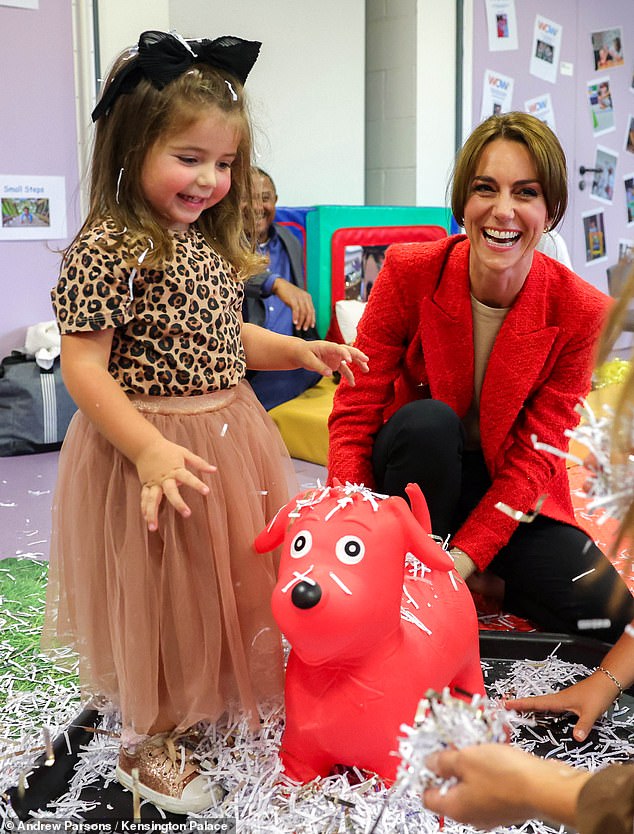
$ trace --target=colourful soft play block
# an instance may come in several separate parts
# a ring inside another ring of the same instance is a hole
[[[268,411],[280,432],[291,457],[326,466],[328,451],[328,432],[327,423],[332,407],[336,385],[331,378],[324,378],[314,386],[293,399]]]
[[[451,227],[451,211],[444,207],[384,206],[335,206],[321,205],[306,213],[307,247],[307,288],[314,300],[317,316],[317,328],[322,335],[327,332],[330,324],[333,304],[337,299],[332,296],[333,279],[332,270],[332,236],[338,230],[362,227],[423,226],[438,225],[448,231]]]

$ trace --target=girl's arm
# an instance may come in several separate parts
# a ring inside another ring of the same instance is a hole
[[[573,730],[573,736],[578,741],[583,741],[598,718],[604,714],[619,694],[619,687],[627,690],[634,682],[634,639],[627,630],[604,657],[600,665],[604,671],[598,668],[591,675],[575,684],[557,692],[546,695],[509,700],[505,702],[507,708],[521,711],[525,710],[546,711],[557,713],[573,713],[579,718]],[[618,681],[618,687],[611,676]],[[634,627],[633,621],[630,627]]]
[[[242,339],[248,367],[253,370],[288,370],[300,368],[311,370],[326,376],[331,376],[334,371],[338,370],[350,385],[355,385],[354,376],[348,364],[355,362],[364,372],[368,371],[367,356],[359,350],[353,347],[320,340],[310,341],[291,336],[284,336],[246,322],[242,327]]]
[[[64,335],[61,342],[61,358],[64,382],[78,407],[104,437],[135,465],[141,482],[141,510],[150,531],[158,528],[158,511],[163,495],[182,516],[189,517],[191,511],[179,492],[179,487],[186,484],[205,496],[210,490],[187,466],[199,472],[216,471],[213,465],[186,449],[167,440],[132,404],[117,382],[108,371],[108,367],[113,335],[113,329]]]

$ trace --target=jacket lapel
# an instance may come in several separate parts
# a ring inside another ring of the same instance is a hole
[[[473,397],[474,352],[473,347],[473,333],[470,300],[468,258],[470,245],[464,240],[455,244],[447,259],[434,292],[423,299],[421,306],[421,338],[432,397],[450,405],[461,418],[466,414]]]
[[[559,328],[546,324],[546,308],[547,300],[552,289],[542,264],[534,261],[526,282],[504,322],[496,340],[490,357],[482,387],[480,402],[480,428],[483,450],[490,470],[498,450],[510,431],[546,362],[548,355],[559,332]]]

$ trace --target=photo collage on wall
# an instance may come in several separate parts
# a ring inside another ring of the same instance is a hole
[[[595,138],[615,133],[617,113],[614,104],[612,79],[618,79],[617,73],[626,72],[622,27],[615,26],[591,32],[590,39],[594,71],[598,74],[587,82],[587,97],[592,131]],[[622,205],[627,226],[634,224],[634,172],[623,175],[623,189],[615,182],[619,151],[597,143],[595,153],[593,178],[590,195],[594,200],[616,206]],[[605,228],[601,229],[600,218],[599,213],[593,218],[583,216],[586,245],[586,264],[601,258],[596,254],[598,243],[593,250],[594,235],[603,231],[605,248]],[[634,117],[629,114],[623,145],[624,154],[634,156]],[[619,260],[626,250],[619,243]],[[634,88],[630,83],[630,91],[634,93]]]
[[[583,110],[578,118],[578,130],[586,132],[593,148],[581,149],[586,167],[579,165],[579,180],[575,183],[598,205],[583,212],[587,205],[580,206],[577,220],[583,228],[586,267],[608,260],[606,235],[615,219],[614,211],[619,211],[625,225],[634,227],[634,97],[631,104],[623,101],[623,87],[634,95],[634,62],[629,43],[624,43],[624,26],[611,25],[587,31],[586,45],[566,43],[568,55],[575,56],[577,66],[587,68],[579,72],[572,61],[562,61],[563,23],[541,13],[536,5],[532,29],[528,29],[527,12],[514,0],[482,0],[485,13],[489,56],[484,72],[480,116],[481,121],[494,114],[520,109],[513,101],[514,88],[527,92],[525,73],[544,83],[531,97],[524,96],[523,109],[549,125],[553,132],[557,132],[555,105],[559,94],[552,96],[548,86],[558,84],[558,75],[578,78],[576,82],[583,91],[587,114],[586,129]],[[521,76],[508,71],[512,64],[500,54],[521,48],[523,52]],[[557,4],[544,6],[544,10],[552,13]],[[615,256],[613,239],[611,243],[610,260]],[[625,135],[621,134],[624,117],[626,121]],[[521,13],[521,32],[518,24],[518,12]],[[605,24],[619,24],[609,18]],[[528,58],[525,50],[530,36]]]

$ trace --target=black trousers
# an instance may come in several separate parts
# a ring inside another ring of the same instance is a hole
[[[575,527],[540,515],[532,523],[521,523],[508,542],[489,564],[488,569],[505,581],[505,610],[528,619],[543,630],[584,635],[614,643],[619,638],[626,624],[634,618],[634,598],[615,569],[586,533]],[[418,483],[427,500],[434,533],[444,538],[457,530],[488,489],[491,481],[481,452],[464,450],[465,435],[461,420],[449,406],[439,401],[427,399],[409,403],[392,416],[376,437],[373,452],[373,465],[378,491],[406,498],[405,487],[410,482]],[[577,625],[580,620],[610,620],[610,627],[581,631]]]

